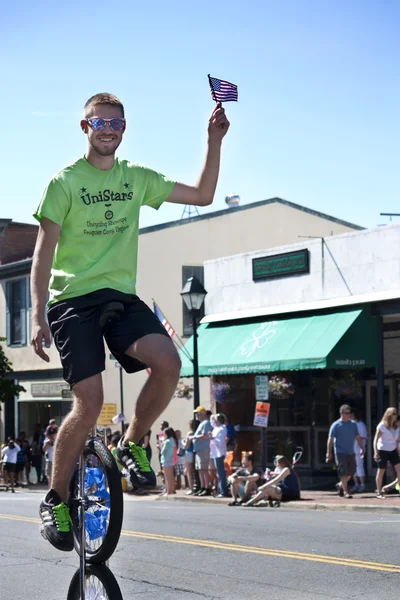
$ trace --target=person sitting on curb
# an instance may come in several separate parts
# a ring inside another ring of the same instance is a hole
[[[236,470],[236,472],[229,476],[228,481],[231,487],[232,500],[227,506],[238,506],[248,501],[255,490],[264,482],[262,469],[253,466],[254,457],[252,453],[248,453],[243,456],[242,463],[242,467]],[[241,496],[241,500],[237,499]]]
[[[294,473],[291,462],[284,456],[281,455],[276,457],[277,466],[281,469],[278,475],[263,485],[259,487],[257,494],[244,504],[244,506],[253,506],[263,500],[267,499],[272,507],[275,500],[278,504],[282,501],[291,501],[300,499],[300,484],[297,475]]]

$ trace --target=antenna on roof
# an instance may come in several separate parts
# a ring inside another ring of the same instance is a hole
[[[197,206],[189,205],[185,205],[185,207],[182,214],[181,219],[182,220],[185,218],[191,219],[194,216],[200,216],[199,213]]]
[[[400,213],[380,213],[380,216],[389,216],[390,218],[390,222],[392,222],[392,217],[400,217]]]

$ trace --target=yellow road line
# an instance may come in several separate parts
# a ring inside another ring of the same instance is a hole
[[[376,563],[359,559],[350,559],[326,555],[306,554],[308,553],[270,549],[217,542],[206,540],[199,540],[187,538],[179,538],[172,536],[165,536],[157,534],[151,534],[140,532],[134,532],[123,530],[122,535],[147,539],[185,544],[232,551],[252,553],[256,554],[279,557],[332,564],[373,570],[400,573],[400,565],[395,565],[383,563]]]
[[[400,573],[400,565],[373,562],[360,559],[354,559],[306,553],[301,552],[272,549],[219,542],[208,540],[185,538],[167,535],[123,530],[121,535],[143,539],[190,545],[230,551],[249,553],[255,554],[314,562],[365,569],[387,572]],[[41,519],[5,514],[0,514],[0,519],[12,520],[39,524]]]

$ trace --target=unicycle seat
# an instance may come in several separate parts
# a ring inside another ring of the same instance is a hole
[[[100,325],[102,329],[110,322],[115,319],[120,318],[120,317],[124,311],[124,307],[123,303],[117,301],[113,301],[104,305],[100,317]]]

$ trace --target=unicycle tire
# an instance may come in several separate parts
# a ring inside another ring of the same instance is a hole
[[[86,566],[85,573],[85,583],[87,587],[85,591],[85,597],[89,600],[100,598],[106,600],[123,600],[122,594],[117,581],[113,574],[107,566],[99,564],[91,564]],[[80,600],[80,572],[78,568],[71,581],[68,592],[67,600]]]
[[[113,553],[119,541],[122,526],[123,514],[123,497],[121,481],[121,476],[113,456],[101,441],[94,438],[86,443],[83,453],[86,468],[90,469],[90,465],[94,465],[97,471],[101,470],[105,476],[104,489],[108,499],[97,497],[95,491],[86,495],[85,523],[86,535],[86,563],[91,564],[102,563],[107,561]],[[80,521],[79,516],[80,506],[76,499],[79,494],[79,469],[76,469],[71,481],[70,492],[70,510],[75,549],[80,556]],[[93,508],[108,511],[102,522],[106,521],[105,532],[91,548],[90,544],[90,535],[87,527],[90,519],[94,514]]]

